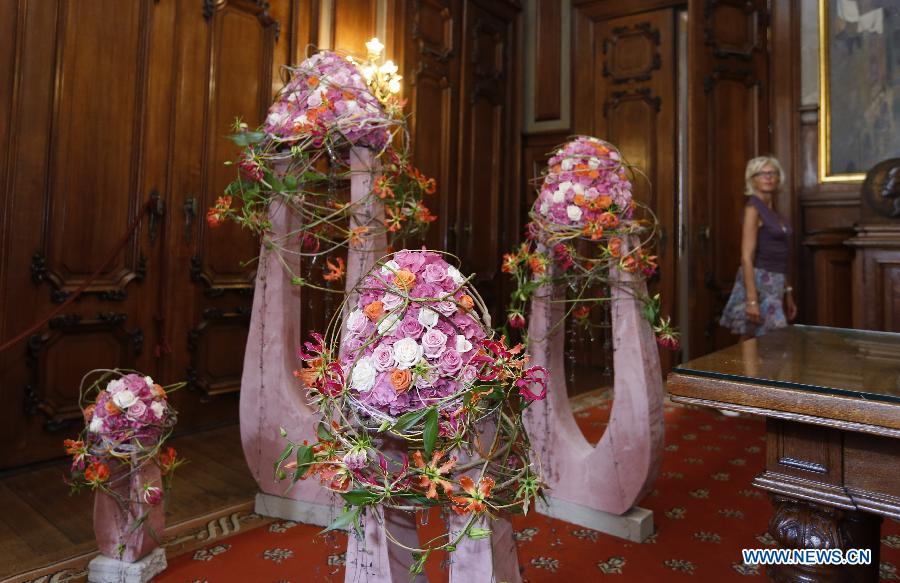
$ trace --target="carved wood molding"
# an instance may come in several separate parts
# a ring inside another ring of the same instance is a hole
[[[276,20],[272,18],[268,11],[270,6],[268,1],[264,0],[203,0],[203,16],[208,22],[212,19],[217,11],[223,10],[229,3],[233,4],[247,12],[254,14],[264,28],[272,26],[274,30],[274,36],[276,43],[280,35],[280,23]]]
[[[446,64],[454,55],[454,41],[452,16],[448,6],[439,0],[417,0],[413,5],[412,32],[412,39],[416,43],[420,57],[432,57],[441,64]],[[425,37],[422,27],[422,10],[425,5],[436,11],[441,19],[444,27],[444,35],[443,44],[432,43]],[[420,68],[425,60],[420,58]]]
[[[82,416],[76,386],[53,390],[48,386],[47,371],[48,352],[58,343],[75,335],[108,333],[121,348],[120,358],[116,359],[121,367],[132,367],[137,357],[143,350],[144,334],[141,328],[126,329],[128,314],[115,312],[100,312],[95,318],[87,319],[79,314],[65,314],[51,318],[47,332],[30,336],[26,345],[26,360],[30,378],[24,389],[23,407],[27,415],[43,414],[46,418],[43,424],[46,431],[57,431],[68,426],[74,420],[80,420]],[[66,401],[60,402],[59,395],[63,395]],[[57,399],[50,394],[55,392]]]
[[[229,312],[220,308],[207,308],[202,311],[201,316],[202,322],[189,330],[187,335],[188,339],[189,364],[186,369],[186,379],[189,389],[200,393],[204,402],[217,395],[239,392],[240,388],[240,378],[229,380],[225,382],[218,382],[203,375],[200,371],[200,350],[202,342],[213,326],[240,326],[249,328],[251,313],[251,308],[240,306]]]
[[[650,88],[642,88],[632,91],[615,91],[611,93],[611,99],[604,102],[603,109],[603,116],[609,118],[611,112],[613,112],[623,103],[631,101],[640,101],[646,103],[655,113],[659,113],[661,109],[661,99],[657,96],[653,96]]]
[[[765,19],[765,14],[761,14],[752,0],[706,0],[704,7],[704,40],[706,45],[712,47],[712,54],[718,58],[727,58],[732,57],[747,61],[751,59],[754,53],[763,49],[760,45],[758,31],[760,18]],[[717,11],[723,8],[731,8],[733,12],[742,12],[745,18],[745,28],[746,38],[743,46],[728,46],[720,42],[715,33],[714,22]]]
[[[617,27],[612,29],[612,36],[603,39],[602,52],[604,56],[603,62],[602,75],[611,79],[612,84],[623,84],[633,82],[645,82],[650,81],[653,71],[660,69],[661,65],[661,56],[658,49],[660,42],[660,31],[651,27],[650,22],[642,22],[630,27]],[[632,75],[616,75],[614,70],[610,66],[610,58],[614,57],[616,46],[620,41],[630,37],[641,37],[654,47],[652,55],[645,69]]]

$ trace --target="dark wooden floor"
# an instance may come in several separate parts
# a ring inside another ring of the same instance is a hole
[[[92,551],[96,548],[92,527],[93,496],[88,490],[72,497],[64,480],[69,466],[66,461],[58,465],[17,473],[0,479],[0,579]],[[166,510],[166,525],[174,525],[233,505],[252,500],[257,488],[245,463],[238,426],[234,425],[174,439],[170,442],[188,462],[176,472]]]

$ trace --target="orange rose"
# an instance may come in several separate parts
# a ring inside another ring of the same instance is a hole
[[[166,393],[162,386],[158,384],[154,384],[151,388],[151,392],[154,396],[159,397],[165,397]]]
[[[90,423],[90,422],[93,417],[94,412],[97,405],[91,404],[85,408],[83,412],[84,420],[86,424]]]
[[[401,393],[405,392],[409,387],[412,381],[412,375],[408,369],[393,369],[390,375],[390,381],[396,392]]]
[[[573,203],[578,206],[581,207],[585,206],[586,202],[584,195],[578,194],[576,194],[573,199]]]
[[[114,415],[119,414],[120,410],[111,399],[105,402],[105,409],[110,415]]]
[[[611,206],[613,202],[612,197],[608,195],[601,195],[594,200],[595,208],[605,210]]]
[[[365,307],[363,311],[370,321],[374,322],[378,321],[380,317],[384,314],[384,305],[382,301],[377,300],[372,302]]]
[[[474,301],[472,297],[468,295],[463,295],[459,298],[458,303],[461,308],[466,311],[471,311],[474,307]]]
[[[396,274],[394,278],[394,284],[398,287],[407,290],[411,289],[417,277],[411,272],[402,268]]]

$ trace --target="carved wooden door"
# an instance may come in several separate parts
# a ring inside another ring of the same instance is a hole
[[[455,219],[449,226],[448,249],[458,251],[465,273],[477,273],[473,283],[483,297],[496,324],[503,323],[505,316],[503,308],[508,298],[509,279],[500,272],[501,256],[521,238],[517,173],[520,145],[517,71],[514,64],[517,51],[516,20],[520,9],[512,2],[470,2],[463,3],[463,28],[460,88],[458,194],[456,198]]]
[[[230,225],[210,233],[203,220],[206,209],[234,174],[222,164],[237,151],[224,137],[235,114],[257,124],[270,100],[279,65],[287,61],[287,43],[279,40],[279,20],[287,21],[289,3],[279,2],[270,13],[256,0],[135,1],[91,0],[0,3],[0,126],[0,280],[0,339],[6,341],[40,320],[98,272],[84,294],[38,331],[0,355],[0,397],[7,405],[0,414],[0,469],[62,456],[61,441],[79,429],[78,386],[83,373],[95,367],[128,367],[143,371],[166,383],[189,379],[193,388],[174,395],[181,431],[234,419],[254,266],[242,263],[258,254],[254,238]],[[165,214],[142,219],[131,237],[127,230],[153,195],[165,203]]]
[[[677,220],[676,213],[677,185],[675,179],[676,157],[676,117],[678,98],[675,83],[676,55],[674,34],[675,12],[672,8],[628,16],[595,20],[586,15],[579,19],[577,54],[591,59],[591,65],[576,72],[576,82],[586,84],[577,93],[586,97],[577,101],[578,130],[599,137],[618,146],[626,160],[635,167],[634,198],[650,208],[659,220],[658,247],[659,272],[648,284],[649,294],[661,294],[663,311],[678,322],[677,305]],[[594,367],[608,365],[610,347],[607,340],[602,351],[590,346],[574,346],[580,362],[590,361]],[[664,351],[661,355],[663,373],[672,365],[672,354]]]
[[[767,28],[766,2],[762,0],[711,0],[690,4],[688,32],[691,58],[689,77],[690,124],[688,130],[689,212],[688,253],[691,263],[691,292],[688,302],[692,325],[690,343],[692,356],[698,356],[735,342],[736,338],[717,323],[732,288],[740,259],[741,221],[745,199],[743,194],[745,165],[750,158],[768,153],[770,145]]]

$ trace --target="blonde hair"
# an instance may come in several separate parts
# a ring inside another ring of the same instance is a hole
[[[779,189],[784,182],[784,172],[779,162],[776,158],[769,156],[759,156],[748,161],[745,172],[745,190],[744,194],[751,197],[755,192],[752,180],[755,175],[762,170],[763,167],[768,164],[774,167],[778,174]]]

